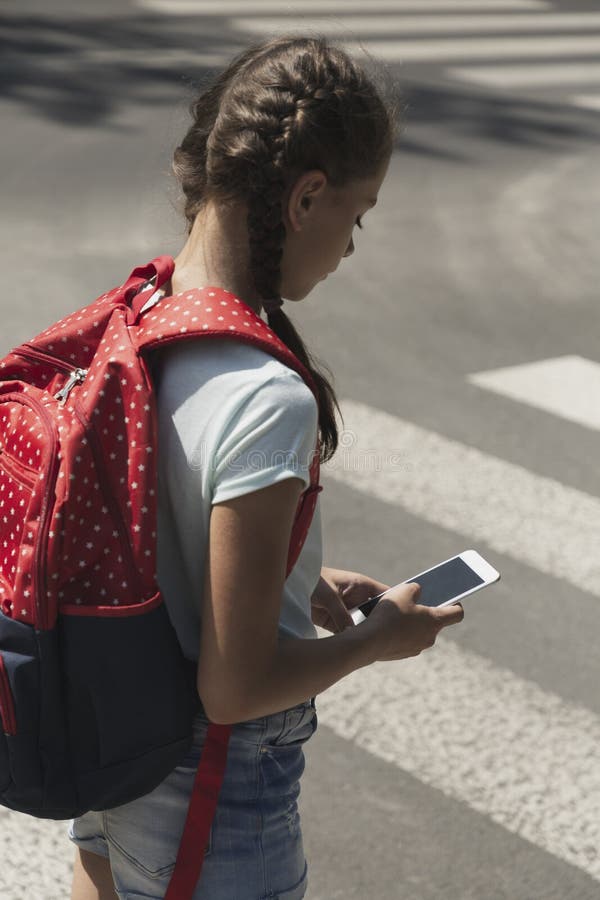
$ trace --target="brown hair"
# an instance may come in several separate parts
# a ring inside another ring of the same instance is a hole
[[[268,300],[280,300],[280,267],[286,233],[282,217],[282,203],[286,190],[302,172],[317,168],[325,173],[331,185],[340,188],[352,180],[374,176],[392,152],[398,112],[392,103],[383,101],[381,93],[364,71],[345,53],[322,38],[283,37],[249,48],[238,56],[191,105],[193,123],[174,156],[173,168],[185,195],[185,212],[190,231],[196,216],[208,199],[245,201],[248,211],[248,227],[251,271],[259,296],[266,301],[269,325],[311,373],[317,387],[322,461],[330,459],[336,451],[338,436],[334,407],[339,408],[331,383],[319,369],[291,321],[280,307],[272,311]]]

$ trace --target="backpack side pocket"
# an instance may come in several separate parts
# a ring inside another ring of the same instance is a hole
[[[3,657],[0,654],[0,714],[3,732],[0,736],[0,793],[5,791],[10,785],[12,778],[8,742],[11,736],[16,733],[16,721],[12,691]]]
[[[0,714],[2,721],[4,734],[14,737],[17,733],[17,726],[15,710],[12,692],[7,670],[5,665],[4,658],[0,654]]]

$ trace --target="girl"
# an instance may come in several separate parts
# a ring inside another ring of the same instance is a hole
[[[156,790],[134,802],[103,813],[89,813],[71,822],[70,836],[77,846],[72,900],[163,898],[174,866],[196,768],[208,722],[234,723],[226,771],[202,873],[194,895],[195,900],[296,900],[306,895],[307,873],[296,801],[305,761],[302,746],[317,726],[314,697],[354,670],[378,660],[404,659],[432,645],[440,629],[463,618],[460,606],[434,610],[414,603],[418,586],[404,586],[389,593],[364,623],[355,627],[348,611],[388,586],[363,575],[322,567],[318,506],[299,559],[286,579],[286,563],[292,523],[300,494],[308,484],[310,461],[319,435],[322,461],[332,458],[337,445],[336,400],[331,384],[317,367],[282,307],[282,299],[299,303],[354,250],[352,232],[376,200],[392,155],[396,118],[365,73],[344,53],[321,39],[280,39],[247,50],[193,103],[193,123],[175,155],[174,169],[183,189],[189,237],[176,262],[168,294],[212,284],[224,288],[267,317],[269,326],[311,372],[319,401],[297,373],[254,346],[232,340],[189,341],[163,352],[158,389],[160,466],[159,534],[159,580],[185,656],[197,661],[197,685],[203,708],[195,723],[195,741],[190,755]],[[315,624],[325,627],[333,636],[318,641]]]

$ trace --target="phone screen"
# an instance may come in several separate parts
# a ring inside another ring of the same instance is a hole
[[[464,593],[479,585],[484,583],[483,579],[469,566],[460,558],[456,558],[411,580],[421,585],[421,591],[415,602],[421,605],[437,606],[444,602]]]
[[[411,583],[417,583],[421,585],[421,591],[416,600],[418,604],[432,607],[437,606],[484,583],[483,579],[459,557],[457,557],[417,577],[410,579]],[[359,607],[364,616],[368,616],[379,600],[379,595]]]

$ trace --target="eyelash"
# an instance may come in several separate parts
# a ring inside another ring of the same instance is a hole
[[[355,225],[356,224],[360,230],[361,229],[363,228],[361,217],[359,217],[361,216],[357,217]]]

